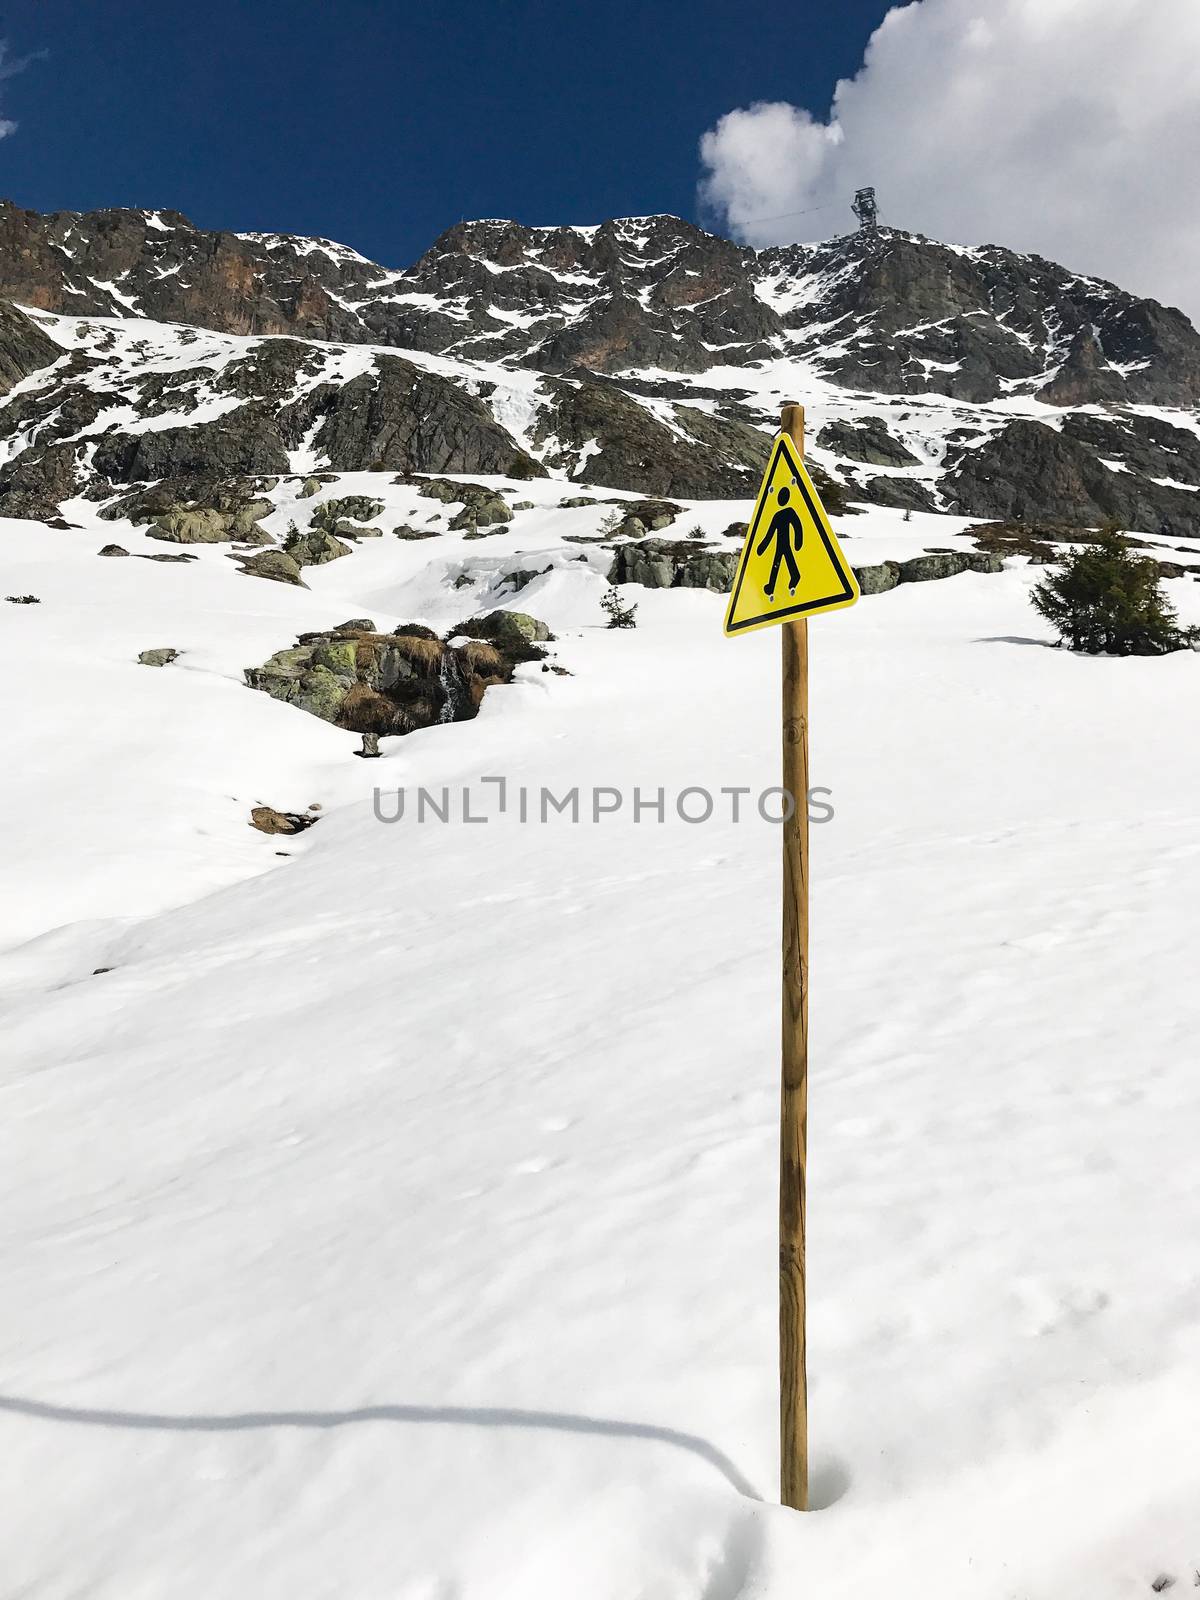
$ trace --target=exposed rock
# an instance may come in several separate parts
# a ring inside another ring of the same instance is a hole
[[[622,519],[613,532],[614,537],[627,533],[633,537],[642,537],[648,533],[663,531],[673,524],[682,511],[682,506],[666,500],[644,500],[633,502],[617,501],[617,513]]]
[[[385,503],[376,497],[359,494],[352,494],[331,499],[315,509],[310,520],[311,526],[334,531],[337,523],[345,519],[355,523],[368,524],[385,510]]]
[[[1052,404],[1067,406],[1078,404],[1121,401],[1126,395],[1125,380],[1121,373],[1112,368],[1101,349],[1092,326],[1076,328],[1066,357],[1051,381],[1041,389],[1040,398]]]
[[[102,520],[130,520],[135,526],[157,523],[177,512],[205,510],[214,512],[230,530],[228,538],[255,537],[257,519],[268,514],[272,507],[264,492],[275,486],[275,478],[223,478],[198,475],[151,484],[121,495],[102,507],[98,513]]]
[[[77,445],[57,444],[43,448],[36,446],[27,449],[0,470],[0,516],[41,521],[57,520],[61,502],[76,495],[80,486],[77,468]]]
[[[209,506],[190,507],[179,505],[157,517],[149,530],[149,537],[179,544],[230,542],[235,541],[266,545],[271,542],[270,535],[260,527],[256,519],[272,510],[270,500],[258,499],[231,510],[219,510]]]
[[[933,512],[938,509],[936,496],[928,484],[914,479],[890,475],[876,475],[847,491],[856,498],[871,504],[900,509],[907,509]]]
[[[936,551],[902,562],[891,560],[852,569],[862,595],[867,596],[886,592],[901,584],[941,580],[964,572],[997,573],[1003,570],[1003,557],[999,553],[972,551]]]
[[[305,587],[298,562],[284,550],[272,549],[244,558],[240,569],[243,573],[274,581]]]
[[[449,379],[425,372],[400,357],[378,356],[372,369],[340,384],[321,383],[279,413],[279,428],[297,445],[318,422],[315,445],[335,471],[388,470],[406,474],[422,472],[482,472],[514,477],[545,476],[545,469],[530,457],[496,421],[482,400],[456,387]]]
[[[426,528],[425,529],[415,528],[407,524],[395,526],[392,531],[394,535],[403,540],[421,540],[439,537],[438,530]]]
[[[651,539],[623,544],[616,549],[608,580],[613,584],[636,583],[653,588],[704,588],[723,594],[730,590],[736,573],[739,556],[737,552],[697,547],[696,543]]]
[[[451,531],[477,530],[512,521],[513,513],[499,491],[475,483],[461,483],[443,478],[432,478],[420,482],[418,493],[424,497],[435,499],[446,505],[461,504],[463,508],[448,524]]]
[[[128,557],[130,552],[118,544],[111,543],[105,545],[99,550],[98,554],[103,557]]]
[[[687,418],[693,442],[683,438],[612,384],[585,381],[551,384],[552,402],[539,413],[533,431],[535,442],[553,446],[547,464],[566,470],[581,481],[660,496],[678,495],[684,498],[748,497],[757,486],[770,445],[766,435],[740,423],[728,423],[692,410]],[[679,420],[688,408],[677,407]]]
[[[885,592],[895,587],[901,580],[899,563],[892,560],[877,564],[851,568],[863,596]]]
[[[311,498],[320,492],[321,484],[317,478],[313,477],[308,477],[304,481],[298,493],[297,498]]]
[[[510,679],[515,662],[527,658],[532,649],[518,632],[511,643],[473,639],[457,648],[443,643],[429,628],[400,624],[392,634],[381,634],[352,622],[325,633],[302,634],[294,647],[277,652],[262,667],[245,669],[247,685],[353,732],[378,736],[402,734],[440,722],[467,720],[475,715],[487,686]]]
[[[64,356],[65,351],[17,307],[0,302],[0,395],[8,394],[16,384]]]
[[[504,583],[515,593],[528,586],[539,577],[553,570],[551,566],[541,569],[514,569],[504,574],[503,579]]]
[[[320,565],[350,554],[350,547],[332,533],[321,527],[315,525],[304,531],[293,529],[283,544],[283,552],[300,568],[307,566]]]
[[[880,418],[870,418],[856,424],[844,421],[833,421],[825,425],[817,435],[816,444],[838,455],[858,462],[885,467],[900,467],[918,464],[918,458],[902,443],[892,436]]]
[[[997,553],[943,551],[923,555],[900,563],[898,583],[910,583],[937,580],[957,575],[965,571],[997,573],[1003,570],[1003,558]]]
[[[337,521],[331,531],[340,538],[355,541],[367,538],[373,538],[382,537],[383,530],[379,526],[361,524],[342,518]]]
[[[38,596],[31,594],[24,594],[22,595],[9,595],[5,597],[6,602],[24,606],[41,604],[41,600]]]
[[[545,623],[523,612],[501,608],[478,618],[469,619],[452,630],[453,634],[487,641],[506,651],[523,650],[528,646],[553,640],[554,636]]]
[[[254,402],[208,422],[130,434],[114,433],[101,435],[92,460],[93,471],[115,484],[202,476],[223,478],[256,473],[280,474],[288,470],[288,457],[276,414],[265,404]]]
[[[473,495],[466,499],[463,509],[449,522],[450,531],[487,528],[511,522],[513,514],[507,504],[498,493],[486,491],[481,495]]]
[[[975,449],[960,453],[943,485],[949,510],[1003,520],[1048,519],[1094,527],[1112,518],[1123,528],[1155,532],[1167,523],[1176,533],[1200,534],[1200,499],[1190,490],[1159,485],[1132,473],[1111,471],[1088,445],[1045,424],[1019,418]]]
[[[283,812],[268,806],[260,805],[252,808],[250,826],[267,834],[293,835],[303,831],[315,824],[319,820],[318,816],[303,813]]]
[[[177,649],[170,647],[159,647],[140,651],[138,658],[139,663],[155,667],[160,667],[170,664],[178,658],[180,653]]]

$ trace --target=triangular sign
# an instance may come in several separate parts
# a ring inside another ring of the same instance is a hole
[[[794,619],[848,607],[859,598],[859,587],[838,543],[815,488],[789,435],[781,433],[774,441],[743,548],[724,625],[725,635],[731,636]]]

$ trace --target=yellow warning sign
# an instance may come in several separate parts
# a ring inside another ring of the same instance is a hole
[[[818,494],[789,435],[781,433],[774,441],[738,567],[724,628],[729,637],[789,620],[847,607],[859,598],[859,587],[838,543]]]

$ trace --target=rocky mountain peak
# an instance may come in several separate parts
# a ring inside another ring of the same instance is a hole
[[[46,519],[79,493],[121,507],[145,494],[216,511],[228,482],[309,470],[560,474],[577,482],[654,495],[740,497],[752,492],[783,382],[816,399],[814,459],[832,493],[898,507],[1018,516],[1045,503],[1057,518],[1117,516],[1129,527],[1196,526],[1194,417],[1140,414],[1150,408],[1194,407],[1200,394],[1200,339],[1182,313],[1042,259],[995,246],[957,247],[890,227],[755,252],[669,214],[537,228],[504,218],[463,221],[446,230],[409,269],[387,268],[330,239],[201,229],[177,211],[120,209],[43,215],[0,202],[0,513]],[[1108,408],[1106,426],[1076,408]]]

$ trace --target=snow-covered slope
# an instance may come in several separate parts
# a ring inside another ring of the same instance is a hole
[[[646,219],[584,230],[474,223],[401,275],[323,242],[204,235],[170,213],[27,224],[0,214],[0,241],[65,261],[55,294],[96,279],[80,315],[40,289],[0,320],[0,735],[6,757],[0,937],[0,1231],[7,1313],[0,1321],[0,1592],[48,1599],[783,1600],[1127,1599],[1200,1568],[1194,1423],[1200,1388],[1194,966],[1197,656],[1091,661],[1053,650],[1028,597],[1038,558],[1110,514],[1158,556],[1182,620],[1200,624],[1200,426],[1157,384],[1185,380],[1154,313],[1055,269],[955,251],[954,316],[916,307],[943,258],[885,239],[878,258],[832,245],[755,258]],[[861,570],[938,551],[981,569],[901,586],[812,626],[814,778],[834,816],[813,829],[810,1369],[815,1512],[803,1518],[774,1505],[779,835],[757,802],[778,780],[778,641],[721,639],[722,587],[780,401],[798,398],[847,557]],[[465,720],[419,727],[367,762],[341,709],[312,714],[248,687],[245,673],[307,641],[351,666],[400,633],[428,661],[498,608],[519,608],[557,635]],[[1103,386],[1140,318],[1145,390],[1085,403],[1064,393],[1080,370]],[[997,378],[1007,335],[969,336],[977,284],[1028,358],[1025,373]],[[249,827],[258,806],[319,820],[294,836]],[[638,627],[609,632],[599,601],[614,577]],[[903,278],[892,323],[874,300]],[[1050,309],[1095,329],[1067,340]],[[882,350],[880,382],[848,388]]]
[[[718,594],[641,590],[636,631],[603,631],[594,533],[604,507],[559,508],[559,484],[510,485],[535,503],[487,543],[378,539],[308,574],[308,590],[243,578],[214,546],[186,566],[94,557],[114,526],[0,528],[5,591],[39,593],[41,605],[2,608],[6,733],[2,1132],[6,1313],[0,1338],[4,1584],[15,1595],[550,1597],[733,1600],[733,1596],[1126,1597],[1197,1565],[1193,1420],[1200,1390],[1191,930],[1200,863],[1194,836],[1196,659],[1085,661],[1049,649],[1028,605],[1029,569],[903,587],[812,627],[814,781],[832,791],[833,821],[815,827],[810,1341],[816,1512],[805,1518],[773,1507],[778,834],[752,804],[735,826],[721,788],[776,784],[777,641],[722,641]],[[495,602],[498,569],[548,566],[519,599],[558,633],[553,664],[488,693],[479,719],[390,741],[375,764],[351,759],[352,736],[244,688],[239,669],[302,631],[358,614],[450,624]],[[852,560],[902,557],[957,538],[958,521],[877,510],[842,527]],[[256,802],[323,814],[302,837],[266,837],[245,826]],[[517,798],[581,789],[582,814],[520,824]],[[452,790],[453,821],[415,820],[415,788]],[[711,822],[680,821],[677,795],[699,785],[718,797]],[[171,643],[186,653],[160,671],[136,664],[138,649]],[[715,534],[737,505],[685,508]],[[429,507],[393,484],[387,520]],[[593,821],[594,789],[619,791],[622,809]],[[1176,579],[1171,597],[1200,621],[1197,586]],[[133,555],[163,547],[121,527]]]

